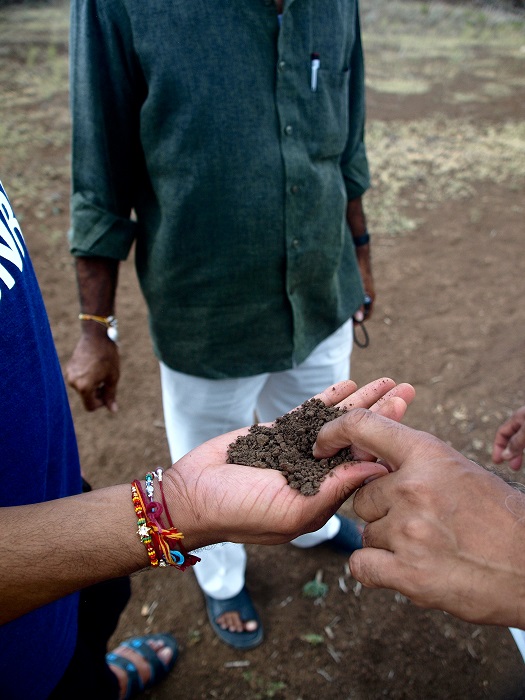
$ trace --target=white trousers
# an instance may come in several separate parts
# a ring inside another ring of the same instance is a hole
[[[352,319],[317,346],[304,362],[290,370],[234,379],[214,380],[189,375],[175,371],[160,363],[161,385],[165,424],[171,458],[174,463],[192,449],[213,437],[254,423],[256,419],[261,422],[269,422],[289,411],[332,384],[349,378],[353,335]],[[238,594],[244,585],[246,558],[244,546],[232,543],[224,543],[200,551],[201,561],[194,569],[199,585],[205,593],[217,599],[228,599]],[[333,538],[339,532],[340,522],[334,515],[320,530],[299,537],[292,543],[303,548],[311,547]]]
[[[525,662],[525,631],[517,628],[508,628],[511,633],[523,659]]]

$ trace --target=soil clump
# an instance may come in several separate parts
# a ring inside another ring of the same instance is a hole
[[[336,466],[354,459],[351,447],[342,449],[335,455],[327,459],[318,460],[313,457],[312,449],[321,428],[324,424],[342,415],[345,411],[334,407],[328,407],[320,399],[309,399],[297,409],[277,419],[272,426],[256,424],[251,427],[247,435],[238,437],[228,448],[228,463],[278,470],[285,476],[290,487],[297,489],[304,495],[309,496],[318,492],[321,483],[328,473]]]

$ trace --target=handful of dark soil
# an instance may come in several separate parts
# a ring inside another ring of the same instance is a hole
[[[334,407],[328,407],[318,399],[310,399],[299,408],[277,419],[272,427],[254,424],[247,435],[238,437],[228,448],[228,463],[275,469],[282,472],[291,487],[299,490],[304,495],[312,495],[318,492],[320,484],[327,474],[337,465],[354,460],[351,448],[345,448],[331,458],[319,460],[313,458],[312,449],[321,428],[324,424],[342,415],[345,411]]]

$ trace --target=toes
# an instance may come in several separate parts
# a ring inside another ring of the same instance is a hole
[[[257,630],[258,626],[258,622],[255,620],[251,620],[243,622],[240,616],[237,612],[228,612],[216,619],[217,624],[223,629],[232,632],[242,633],[243,632],[253,632]]]
[[[140,653],[126,646],[119,646],[112,652],[118,656],[129,660],[137,670],[142,683],[146,685],[152,677],[152,669],[148,660],[143,657]],[[155,652],[164,665],[168,666],[173,657],[173,650],[161,640],[148,640],[147,643]],[[118,679],[121,692],[121,696],[123,696],[127,687],[127,673],[119,667],[115,666],[110,663],[110,667]]]
[[[168,666],[172,660],[173,656],[173,650],[167,646],[163,646],[160,650],[157,651],[157,655],[164,665]]]

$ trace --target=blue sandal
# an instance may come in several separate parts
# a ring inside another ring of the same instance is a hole
[[[325,542],[328,547],[341,554],[349,555],[354,551],[362,548],[362,530],[354,521],[344,516],[337,514],[335,517],[339,519],[341,523],[340,529],[337,535],[332,539]]]
[[[149,688],[166,677],[174,665],[178,655],[178,646],[174,636],[167,634],[153,634],[130,638],[119,645],[128,647],[140,655],[151,665],[151,675],[148,682],[143,683],[136,667],[129,659],[118,655],[113,652],[106,654],[106,662],[122,669],[127,675],[127,686],[124,700],[129,700],[132,696]],[[171,661],[166,665],[147,642],[158,640],[162,641],[164,645],[172,650],[173,654]]]
[[[211,597],[205,594],[206,604],[209,620],[213,629],[219,638],[225,643],[234,648],[241,650],[247,650],[252,649],[259,645],[263,640],[263,631],[259,615],[255,609],[249,593],[245,586],[238,594],[232,598],[220,600]],[[227,629],[223,629],[217,622],[217,618],[228,612],[238,612],[242,621],[256,620],[258,624],[256,631],[232,632]]]

